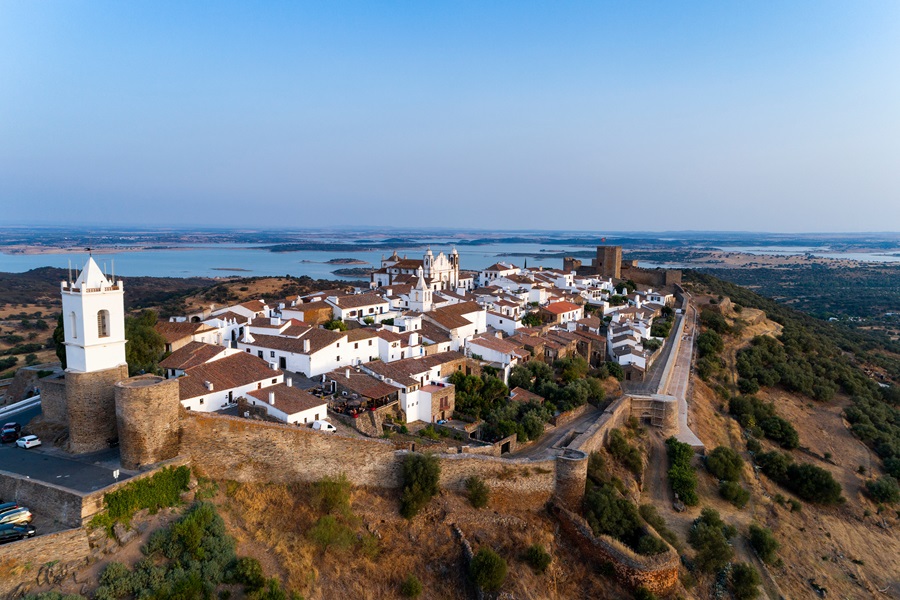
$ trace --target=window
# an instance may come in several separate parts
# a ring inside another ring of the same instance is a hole
[[[204,400],[202,397],[199,401],[199,404],[203,405],[204,404]]]
[[[340,356],[338,356],[340,355],[336,356],[336,361],[340,361]]]
[[[373,342],[372,342],[371,338],[368,342],[368,345],[371,346]]]
[[[70,322],[72,338],[76,339],[78,338],[77,331],[77,318],[74,311],[70,313]]]
[[[271,382],[273,385],[277,383],[277,379],[272,379]]]
[[[275,351],[273,350],[269,350],[269,356],[273,356],[274,358],[275,354]]]
[[[98,337],[109,337],[109,310],[102,310],[97,313],[98,333]]]
[[[358,349],[358,343],[354,343],[354,349]]]
[[[263,358],[263,351],[261,350],[260,349],[257,353],[259,358]],[[249,348],[248,351],[249,353]]]
[[[246,348],[246,352],[249,353],[251,352],[251,349],[250,348]]]

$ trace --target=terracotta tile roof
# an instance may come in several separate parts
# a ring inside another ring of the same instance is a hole
[[[479,336],[469,341],[469,345],[485,348],[505,354],[514,354],[518,348],[515,344],[509,342],[492,336]]]
[[[213,315],[205,320],[207,321],[215,319],[234,320],[241,324],[245,324],[249,322],[249,317],[241,314],[236,313],[229,310],[224,312]]]
[[[278,325],[273,324],[271,318],[267,317],[257,317],[251,320],[250,325],[257,328],[264,328],[281,329],[284,325],[283,323]]]
[[[545,399],[541,396],[520,387],[515,387],[510,392],[509,396],[510,400],[522,402],[529,402],[533,401],[542,404]]]
[[[261,389],[248,392],[249,395],[269,406],[269,393],[275,392],[275,402],[274,407],[290,416],[300,412],[320,407],[325,415],[327,408],[327,404],[325,400],[316,397],[298,388],[281,383]]]
[[[389,342],[398,342],[403,341],[404,337],[398,333],[384,329],[375,331],[376,336]]]
[[[578,306],[569,302],[563,301],[552,303],[542,308],[546,311],[557,315],[572,311],[578,310],[580,308]]]
[[[158,364],[165,369],[173,369],[184,370],[211,360],[225,351],[225,347],[199,342],[189,342],[189,343],[175,351]]]
[[[355,329],[351,329],[345,332],[349,342],[356,342],[373,338],[378,337],[376,331],[368,328],[357,328]]]
[[[342,309],[351,309],[376,305],[383,304],[387,304],[387,301],[381,296],[377,294],[355,294],[357,295],[338,296],[331,301]]]
[[[363,397],[373,399],[379,399],[398,392],[398,388],[382,381],[366,373],[360,372],[350,367],[345,367],[347,368],[334,370],[326,374],[326,378],[336,381],[338,385],[351,392],[356,393]]]
[[[513,265],[509,265],[500,263],[496,263],[484,269],[484,271],[499,271],[514,270],[518,268]]]
[[[253,345],[274,350],[280,350],[297,354],[308,354],[303,350],[304,340],[310,340],[310,347],[309,354],[313,354],[334,343],[347,338],[346,333],[316,328],[311,328],[304,334],[298,338],[259,334],[253,334],[254,341]]]
[[[249,310],[256,312],[264,311],[265,307],[266,307],[265,303],[259,300],[249,300],[238,305]]]
[[[365,367],[380,376],[392,379],[403,385],[410,386],[420,382],[413,377],[423,375],[435,367],[452,361],[465,358],[461,353],[451,351],[418,358],[409,358],[387,363],[376,361],[365,363]]]
[[[472,325],[472,321],[463,316],[484,310],[482,307],[475,302],[463,302],[443,307],[424,313],[423,316],[431,320],[444,329],[450,330],[465,326]]]
[[[415,270],[424,266],[422,259],[407,259],[403,258],[393,265],[389,265],[387,269],[397,268],[398,269],[410,269]]]
[[[421,329],[420,331],[423,337],[433,343],[449,342],[451,339],[449,333],[437,325],[426,320],[423,320]]]
[[[155,330],[163,336],[167,343],[172,343],[190,336],[197,334],[216,330],[213,327],[205,323],[178,322],[160,321],[154,326]]]
[[[602,325],[602,321],[599,317],[589,316],[591,317],[586,317],[577,321],[577,324],[587,326],[591,328],[598,328]]]
[[[245,352],[241,352],[224,358],[195,366],[187,370],[185,376],[178,378],[180,389],[180,399],[184,400],[206,395],[212,393],[220,393],[227,390],[273,379],[281,375],[280,371],[270,369],[265,360]],[[214,390],[210,391],[205,385],[206,381],[212,382]]]

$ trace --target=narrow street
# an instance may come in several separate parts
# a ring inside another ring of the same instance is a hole
[[[553,457],[557,452],[552,448],[573,431],[582,432],[592,425],[602,414],[601,410],[590,404],[582,415],[570,422],[547,432],[536,442],[522,450],[506,455],[510,458],[525,458],[539,460]]]

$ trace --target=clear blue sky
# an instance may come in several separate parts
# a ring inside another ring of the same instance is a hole
[[[298,2],[2,1],[0,9],[0,223],[195,224],[238,226],[400,225],[621,230],[900,231],[900,2],[855,0],[659,2]]]

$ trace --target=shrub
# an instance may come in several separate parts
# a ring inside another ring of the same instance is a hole
[[[706,469],[718,479],[733,482],[739,481],[743,465],[743,461],[739,454],[731,448],[723,446],[719,446],[710,452],[706,460]]]
[[[695,560],[698,569],[705,572],[716,572],[729,563],[733,555],[733,550],[727,539],[735,534],[734,528],[724,524],[717,511],[705,507],[701,512],[701,516],[696,519],[693,524],[688,536],[688,541],[697,552]]]
[[[900,487],[895,479],[888,474],[873,481],[866,481],[866,490],[874,501],[886,504],[893,504],[900,501]]]
[[[830,472],[811,464],[805,463],[800,465],[792,464],[788,469],[788,488],[805,501],[824,504],[832,504],[841,502],[842,486],[834,480]]]
[[[641,451],[629,444],[622,432],[617,429],[613,429],[609,434],[609,453],[630,471],[636,475],[640,475],[644,468],[644,463],[641,457]]]
[[[634,595],[634,600],[657,600],[657,596],[645,587],[641,586],[636,589]]]
[[[776,554],[779,544],[770,530],[752,523],[749,528],[749,535],[748,540],[751,546],[760,558],[767,564],[772,564],[776,559]]]
[[[400,592],[403,597],[410,598],[417,598],[423,593],[423,586],[418,577],[414,574],[410,574],[401,584],[400,588]]]
[[[743,508],[749,500],[750,496],[750,492],[742,487],[739,483],[732,481],[722,481],[719,486],[719,491],[721,496],[739,508]]]
[[[438,483],[440,475],[440,468],[437,458],[433,456],[413,453],[406,456],[402,466],[402,474],[403,484],[400,514],[410,520],[425,506],[438,491]]]
[[[552,561],[552,556],[546,551],[542,545],[538,544],[532,544],[526,551],[524,557],[525,562],[534,570],[541,573],[545,572],[551,563]]]
[[[501,588],[507,575],[507,565],[506,561],[490,548],[482,547],[474,556],[470,565],[470,572],[473,582],[481,589],[488,592],[496,592]]]
[[[663,553],[667,551],[668,547],[664,541],[650,534],[644,534],[639,539],[636,548],[638,554],[650,556]]]
[[[341,473],[338,477],[331,477],[327,476],[314,483],[311,500],[314,507],[320,512],[326,514],[337,514],[346,515],[350,513],[350,497],[351,485],[345,474]]]
[[[681,547],[681,543],[674,531],[668,528],[664,519],[659,514],[655,506],[651,504],[644,504],[639,507],[639,512],[642,518],[664,539],[675,548],[680,551]]]
[[[252,592],[263,588],[265,583],[265,579],[261,565],[257,559],[250,557],[242,557],[236,561],[231,578],[234,583],[238,583],[244,586],[246,592]]]
[[[756,456],[756,461],[763,473],[778,483],[785,483],[787,479],[787,473],[792,461],[789,455],[776,451],[765,453],[761,453]]]
[[[469,501],[474,508],[482,508],[486,506],[489,500],[490,490],[481,477],[474,475],[465,480],[465,484]]]
[[[751,600],[757,597],[759,593],[758,587],[762,581],[758,573],[751,565],[744,563],[737,563],[732,566],[730,577],[730,581],[733,593],[736,600]]]
[[[700,334],[697,339],[698,352],[700,357],[704,357],[716,355],[724,350],[724,342],[720,335],[714,331],[709,330]]]
[[[352,528],[345,524],[339,521],[333,515],[326,515],[318,519],[308,532],[308,537],[324,551],[334,549],[342,551],[351,548],[356,541],[356,536]]]
[[[186,466],[168,467],[150,477],[134,481],[115,491],[104,495],[104,504],[105,512],[94,517],[91,522],[92,526],[106,526],[110,537],[112,534],[112,527],[118,522],[129,524],[135,512],[142,509],[148,509],[152,514],[165,507],[175,506],[181,502],[181,494],[188,489],[190,478],[190,469]]]

